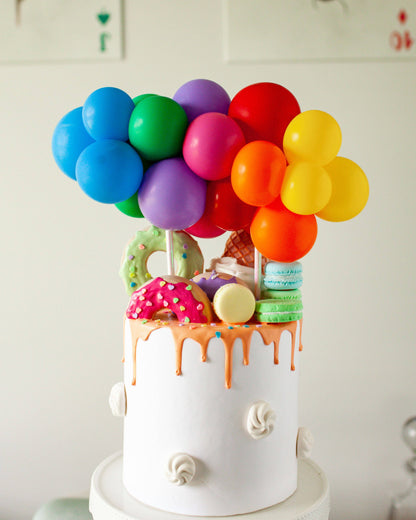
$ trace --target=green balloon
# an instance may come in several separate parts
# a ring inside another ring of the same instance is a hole
[[[120,210],[123,213],[131,217],[138,218],[145,218],[141,211],[138,202],[138,194],[137,192],[129,198],[124,201],[115,204],[116,208]]]
[[[149,97],[155,96],[157,94],[152,94],[149,93],[145,94],[139,95],[133,98],[133,103],[134,101],[135,106],[145,99]]]
[[[167,158],[181,155],[183,142],[188,124],[188,120],[185,111],[180,105],[170,98],[155,95],[147,97],[138,103],[132,113],[129,124],[129,139],[131,144],[138,152],[142,158],[151,161],[159,161]]]

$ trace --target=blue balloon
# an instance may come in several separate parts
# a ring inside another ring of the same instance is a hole
[[[143,167],[141,159],[137,153],[129,144],[115,140],[102,140],[89,145],[81,154],[76,165],[76,178],[82,190],[90,197],[98,202],[114,204],[125,200],[132,196],[138,189],[143,179]]]
[[[76,181],[75,168],[78,157],[85,148],[94,142],[93,138],[88,134],[84,126],[82,118],[82,107],[78,107],[65,115],[59,122],[54,131],[52,139],[52,151],[55,161],[60,169],[71,178]]]
[[[105,87],[97,90],[90,94],[83,107],[82,115],[85,127],[88,132],[95,140],[112,139],[123,141],[128,141],[128,129],[130,117],[135,105],[133,101],[128,94],[118,88],[110,87]]]

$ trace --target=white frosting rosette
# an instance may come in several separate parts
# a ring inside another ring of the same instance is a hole
[[[308,428],[304,427],[299,427],[298,431],[297,442],[297,458],[302,459],[309,458],[312,452],[314,442],[314,438],[311,432]]]
[[[126,415],[127,407],[127,403],[125,387],[123,382],[119,382],[113,386],[110,392],[109,400],[109,404],[112,414],[117,417],[123,417]]]
[[[194,460],[190,455],[183,453],[176,453],[169,458],[166,474],[167,477],[170,482],[178,486],[186,485],[194,478],[196,470],[196,466]]]
[[[276,420],[276,415],[270,404],[264,401],[258,401],[253,403],[249,410],[247,418],[247,431],[253,439],[258,440],[270,435],[274,428],[274,424]]]

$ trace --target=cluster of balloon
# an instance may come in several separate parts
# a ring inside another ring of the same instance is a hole
[[[152,224],[167,230],[185,230],[196,237],[213,238],[227,231],[243,229],[250,230],[253,243],[262,254],[277,261],[292,262],[302,257],[312,248],[317,236],[316,216],[333,222],[347,220],[358,214],[366,204],[369,192],[367,179],[360,167],[348,159],[337,156],[341,143],[341,133],[338,124],[329,114],[316,110],[301,112],[297,100],[285,87],[272,83],[257,83],[244,88],[231,99],[219,84],[205,79],[196,79],[183,84],[171,98],[153,94],[145,94],[132,98],[120,89],[108,87],[96,90],[88,97],[83,106],[71,111],[60,120],[53,135],[52,148],[55,159],[61,170],[76,181],[84,192],[96,201],[115,205],[122,212],[132,217],[148,219]]]
[[[359,166],[352,161],[337,156],[341,145],[341,132],[338,124],[332,116],[319,110],[301,112],[294,96],[281,86],[268,83],[261,83],[247,87],[237,94],[231,103],[229,114],[241,124],[248,142],[237,154],[232,167],[231,180],[234,191],[241,200],[258,208],[250,226],[253,243],[262,254],[277,261],[292,262],[304,256],[314,245],[317,234],[316,216],[333,222],[351,219],[363,209],[369,196],[369,188],[367,178]]]

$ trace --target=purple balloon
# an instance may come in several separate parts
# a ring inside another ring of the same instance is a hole
[[[201,217],[205,209],[206,189],[206,182],[191,171],[182,158],[170,158],[155,163],[147,170],[138,194],[139,205],[144,216],[154,225],[163,229],[182,230],[196,223]]]
[[[178,89],[173,98],[185,111],[189,121],[190,122],[200,115],[209,112],[217,112],[227,114],[229,106],[231,101],[229,96],[225,90],[218,84],[213,81],[205,79],[197,79],[187,82]]]

